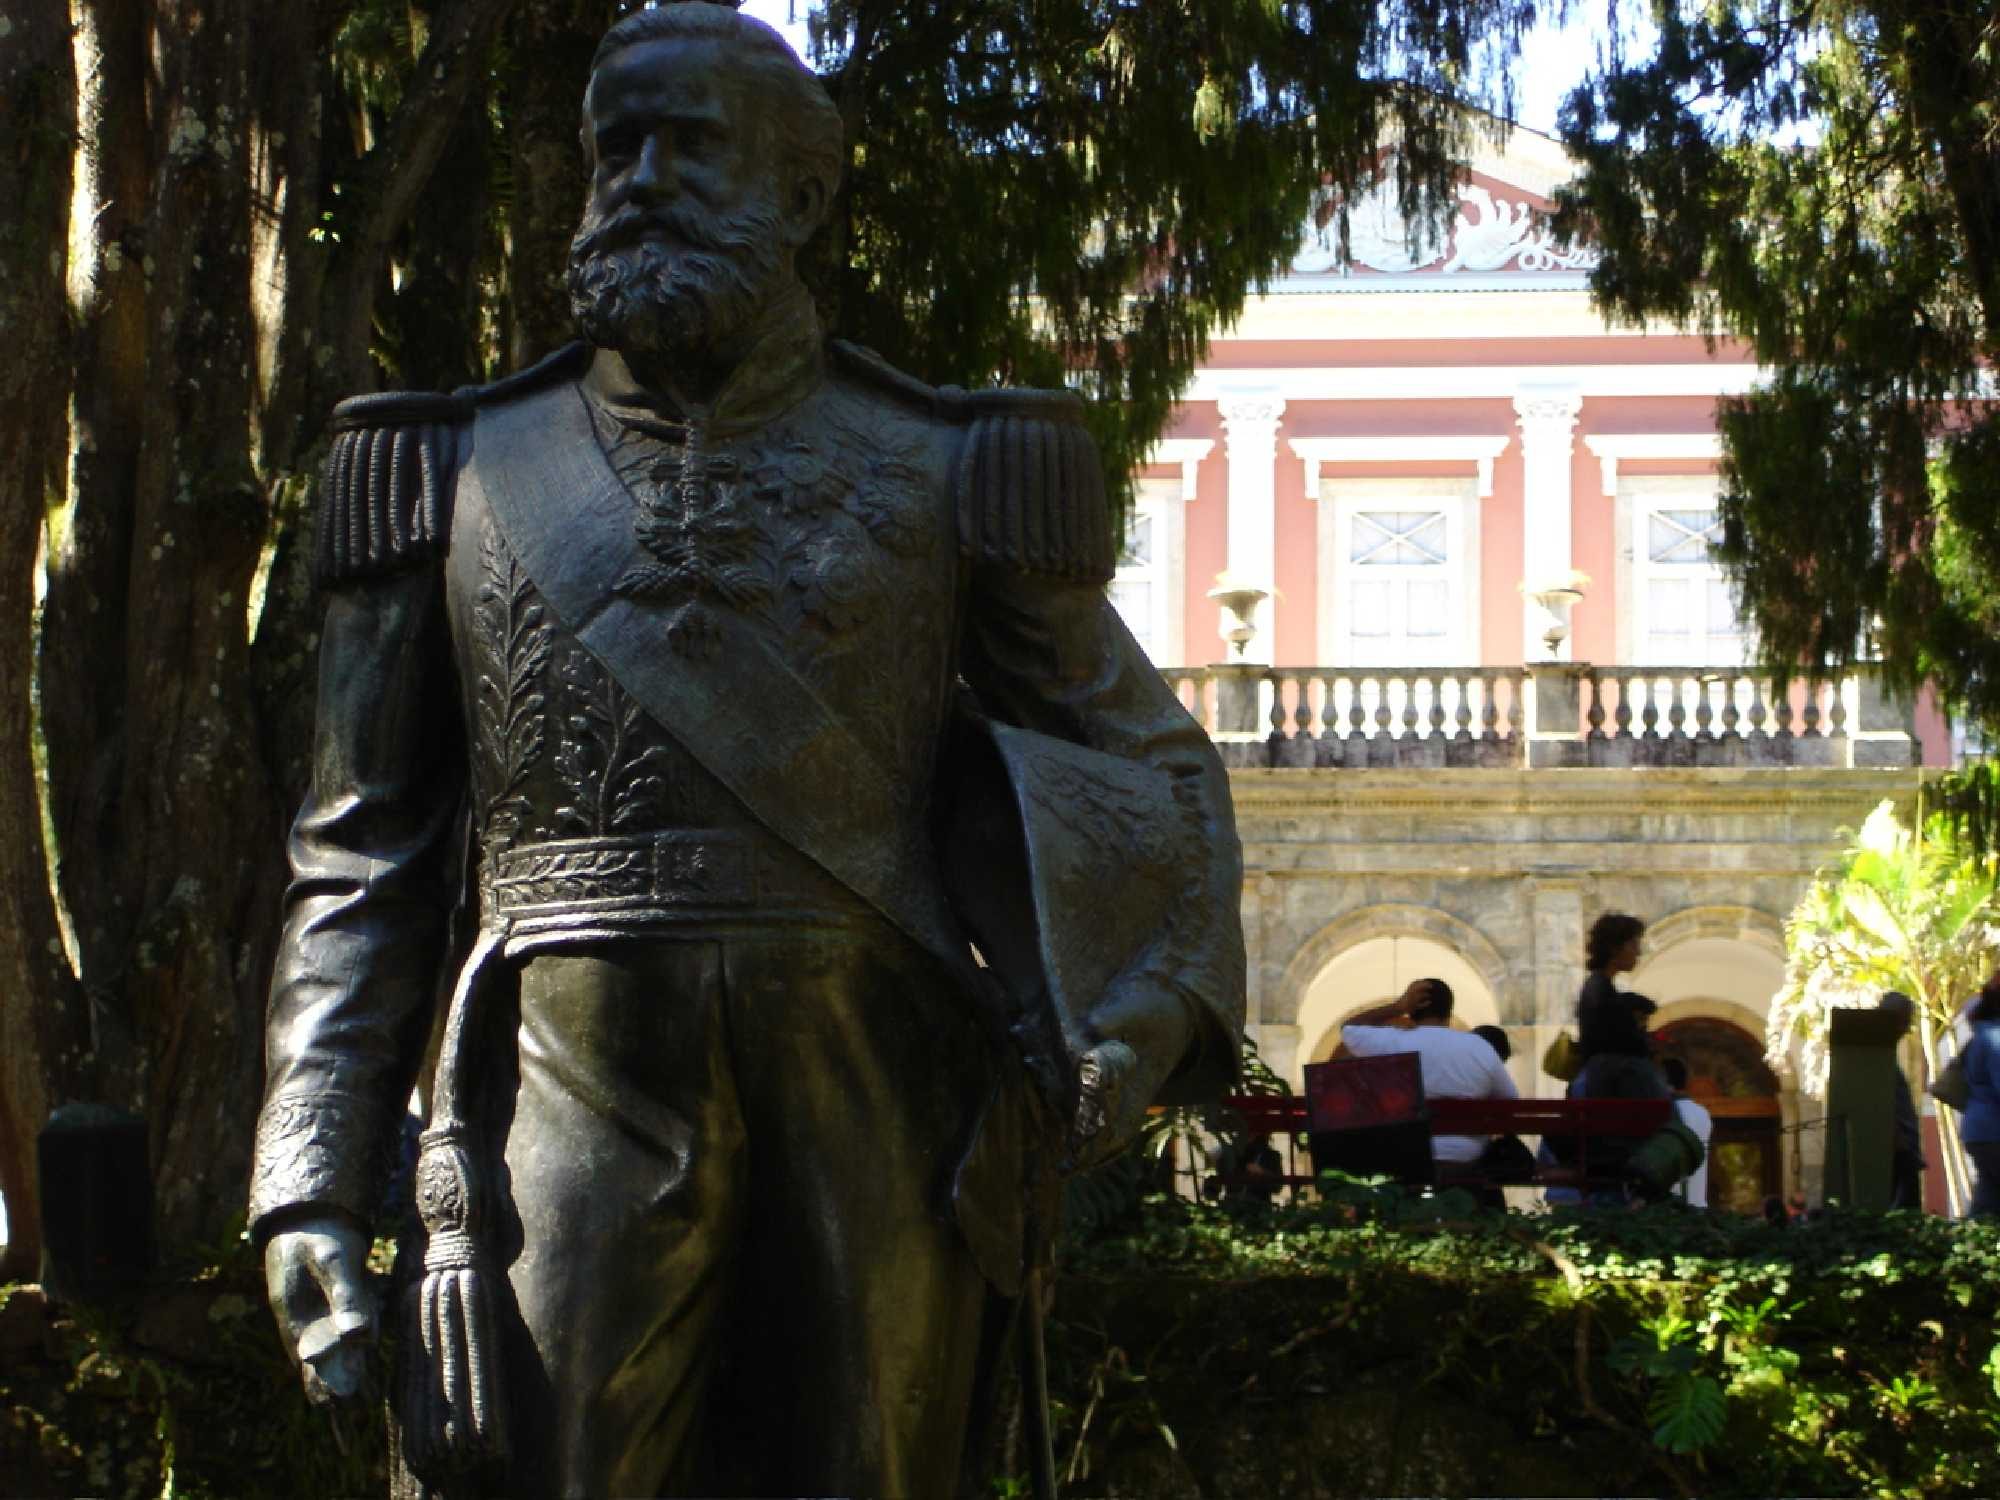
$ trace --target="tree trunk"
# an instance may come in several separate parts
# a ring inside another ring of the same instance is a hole
[[[41,1229],[34,1173],[35,1135],[53,1107],[78,1092],[90,1045],[87,1017],[63,947],[48,880],[31,711],[37,558],[45,516],[61,493],[70,391],[66,252],[77,100],[68,5],[62,0],[23,0],[8,7],[9,32],[0,48],[0,202],[9,206],[0,217],[0,326],[8,330],[8,357],[0,367],[0,706],[0,936],[0,1190],[8,1211],[9,1235],[0,1280],[32,1275],[41,1251]]]
[[[579,107],[588,79],[590,59],[600,38],[616,18],[618,6],[605,0],[557,0],[521,7],[510,21],[503,87],[509,132],[512,197],[508,219],[509,269],[509,323],[504,362],[509,369],[522,368],[576,337],[565,286],[568,249],[589,185],[581,148]]]
[[[370,328],[390,242],[401,232],[487,54],[506,0],[446,3],[382,146],[353,172],[358,231],[331,275],[321,118],[335,81],[324,56],[347,7],[269,9],[250,0],[76,0],[74,59],[69,5],[33,0],[10,9],[0,80],[10,138],[0,152],[0,298],[13,343],[0,390],[0,638],[0,722],[17,730],[0,754],[0,1102],[0,1179],[13,1227],[8,1273],[31,1274],[39,1246],[32,1159],[34,1133],[56,1102],[84,1097],[136,1108],[146,1115],[164,1241],[214,1236],[240,1211],[260,1075],[264,998],[283,892],[283,825],[304,778],[317,610],[306,581],[307,480],[331,396],[370,386],[364,340],[358,376],[340,360],[341,335]],[[45,847],[27,710],[37,690],[46,758],[49,840]],[[39,659],[32,615],[43,514],[50,515]],[[76,970],[66,957],[52,883],[70,920]]]

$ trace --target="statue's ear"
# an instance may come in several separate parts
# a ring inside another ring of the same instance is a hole
[[[785,234],[788,244],[795,249],[804,244],[824,221],[828,206],[828,192],[826,184],[819,174],[801,169],[793,175],[784,207]]]

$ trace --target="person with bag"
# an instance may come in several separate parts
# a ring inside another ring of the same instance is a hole
[[[1551,1047],[1543,1062],[1553,1074],[1568,1079],[1568,1098],[1669,1098],[1671,1093],[1653,1061],[1645,1022],[1657,1007],[1648,998],[1618,989],[1614,977],[1635,970],[1641,956],[1645,923],[1627,913],[1603,913],[1593,924],[1586,940],[1586,977],[1578,996],[1577,1039],[1570,1048]],[[1621,1163],[1636,1150],[1634,1143],[1621,1137],[1592,1138],[1588,1148],[1593,1163]],[[1544,1160],[1566,1166],[1575,1164],[1575,1147],[1566,1141],[1543,1142]],[[1573,1189],[1557,1188],[1545,1193],[1545,1200],[1555,1205],[1580,1201]],[[1614,1196],[1601,1189],[1592,1200],[1603,1204]]]
[[[1967,1091],[1959,1133],[1975,1173],[1969,1210],[1972,1217],[2000,1215],[2000,971],[1996,971],[1961,1017],[1971,1026],[1971,1036],[1958,1055]]]

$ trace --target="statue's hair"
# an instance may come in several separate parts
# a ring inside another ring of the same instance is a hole
[[[804,65],[779,33],[760,20],[740,14],[730,6],[697,0],[676,0],[636,11],[614,24],[601,39],[590,64],[593,76],[612,56],[633,46],[660,40],[710,39],[734,49],[738,64],[768,86],[775,106],[767,116],[776,132],[776,143],[785,157],[823,184],[829,201],[837,189],[843,164],[843,128],[840,115],[819,79]]]

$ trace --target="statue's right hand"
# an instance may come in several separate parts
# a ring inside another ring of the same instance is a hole
[[[365,1279],[370,1236],[352,1220],[329,1214],[301,1219],[272,1235],[264,1252],[268,1295],[284,1343],[299,1367],[307,1397],[320,1404],[355,1395],[362,1383],[367,1351],[377,1332],[377,1305]]]

